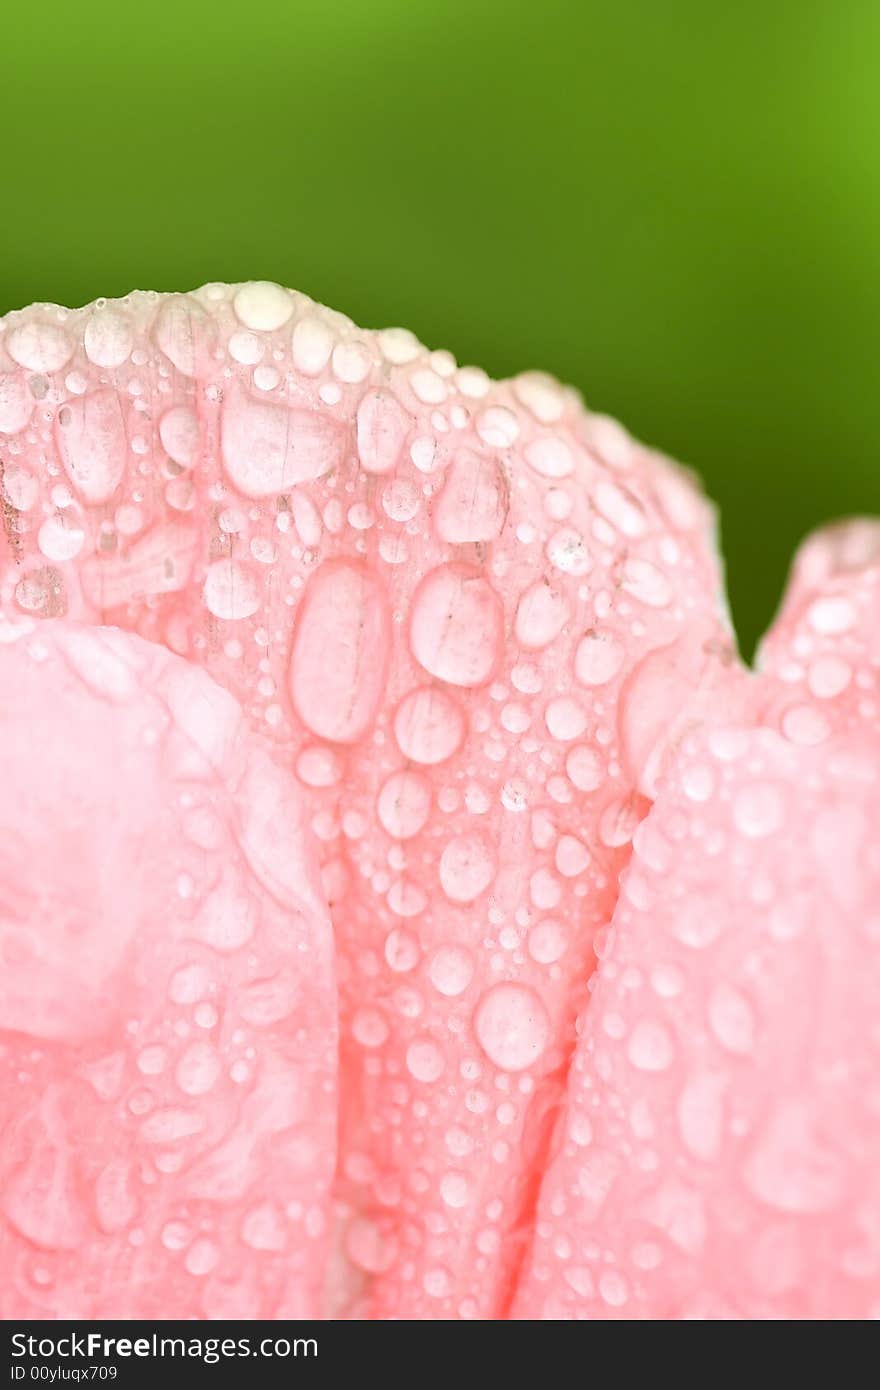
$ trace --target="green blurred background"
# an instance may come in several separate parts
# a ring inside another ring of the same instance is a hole
[[[55,1],[9,8],[0,41],[2,127],[0,311],[38,299],[74,304],[133,288],[188,288],[210,279],[273,278],[305,290],[370,327],[398,323],[499,375],[539,365],[578,385],[592,406],[616,414],[637,434],[696,467],[720,507],[733,615],[746,654],[773,614],[793,548],[806,530],[832,516],[880,509],[876,332],[880,302],[880,32],[877,0],[737,0],[507,0],[356,0],[307,6],[296,2],[145,4]]]

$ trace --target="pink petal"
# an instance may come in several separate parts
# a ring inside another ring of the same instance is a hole
[[[237,702],[199,669],[136,636],[60,621],[21,621],[0,643],[5,736],[0,747],[0,921],[3,1137],[0,1152],[0,1244],[4,1273],[0,1307],[4,1317],[200,1317],[315,1316],[320,1307],[336,1129],[336,1017],[331,933],[296,785],[245,729]]]
[[[709,726],[686,736],[641,826],[587,1006],[541,1193],[533,1241],[513,1309],[520,1318],[863,1318],[880,1313],[876,1175],[880,1154],[880,1092],[875,1081],[880,991],[880,865],[872,832],[880,811],[876,689],[878,593],[877,528],[859,523],[816,535],[801,550],[780,619],[764,645],[761,679],[747,683],[745,705],[770,727]]]

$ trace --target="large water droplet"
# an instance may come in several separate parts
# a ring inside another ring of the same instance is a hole
[[[520,598],[515,619],[515,636],[521,646],[534,650],[544,648],[557,637],[564,627],[569,615],[567,603],[562,592],[545,581],[539,581],[524,592]]]
[[[242,285],[235,295],[233,305],[236,315],[246,328],[256,331],[273,331],[283,326],[290,319],[294,307],[293,298],[287,290],[272,282],[257,281]]]
[[[122,314],[108,307],[94,311],[85,327],[83,344],[86,355],[93,364],[104,369],[116,369],[128,360],[133,347],[133,337],[128,319]]]
[[[492,884],[496,870],[496,862],[493,850],[488,840],[479,834],[468,834],[452,838],[445,847],[440,859],[439,870],[440,883],[447,897],[453,902],[464,903],[472,902]]]
[[[428,969],[429,978],[438,992],[447,997],[456,997],[465,991],[473,978],[474,966],[471,954],[465,947],[458,945],[441,946],[431,958]]]
[[[426,765],[436,765],[450,758],[462,744],[465,728],[464,716],[455,701],[443,690],[427,686],[411,691],[401,702],[394,717],[394,733],[401,752],[411,761]]]
[[[412,1041],[406,1051],[406,1065],[409,1072],[416,1080],[426,1083],[431,1083],[439,1079],[445,1068],[445,1061],[440,1047],[430,1037],[420,1037]]]
[[[275,495],[303,482],[323,476],[341,464],[345,447],[345,430],[341,423],[329,415],[297,407],[289,407],[267,402],[255,402],[234,393],[224,402],[221,435],[224,466],[233,485],[246,496],[258,499]]]
[[[617,675],[623,664],[625,653],[623,645],[614,634],[603,631],[592,631],[585,636],[578,645],[575,657],[575,673],[578,680],[587,687],[605,685]]]
[[[196,459],[199,443],[199,426],[197,416],[192,408],[180,405],[172,407],[163,414],[159,423],[160,442],[171,459],[181,467],[191,468]]]
[[[37,373],[51,373],[62,369],[73,355],[74,345],[69,335],[59,326],[39,320],[32,319],[8,333],[4,345],[10,357],[20,366]]]
[[[465,449],[456,456],[447,473],[444,488],[434,506],[435,527],[440,538],[450,544],[486,542],[496,539],[503,529],[508,507],[506,483],[499,464]]]
[[[412,601],[410,639],[413,655],[428,673],[457,686],[476,687],[486,683],[491,677],[498,661],[503,623],[501,603],[497,595],[478,570],[459,564],[448,564],[431,571],[421,583]]]
[[[398,461],[411,425],[411,420],[396,397],[388,390],[369,391],[358,406],[356,427],[358,452],[362,468],[369,473],[382,474],[394,469]]]
[[[312,577],[299,611],[289,665],[290,692],[296,712],[311,732],[332,742],[354,743],[372,726],[384,689],[391,642],[391,622],[387,596],[379,580],[367,570],[343,561],[331,561],[322,566]]]
[[[231,621],[245,619],[257,613],[261,605],[261,588],[254,570],[229,558],[214,562],[209,567],[204,581],[203,596],[208,611],[216,618]]]
[[[431,786],[424,777],[412,771],[402,771],[392,775],[380,791],[377,802],[377,814],[380,822],[389,835],[398,839],[407,839],[417,835],[427,822],[431,804]]]
[[[542,1056],[551,1038],[551,1022],[546,1007],[534,990],[521,984],[506,982],[495,985],[486,991],[477,1005],[474,1016],[474,1029],[478,1041],[491,1062],[503,1071],[518,1072],[527,1069]]]
[[[122,480],[126,464],[127,442],[125,423],[119,398],[115,391],[109,389],[96,391],[67,402],[59,412],[56,424],[56,437],[63,465],[72,484],[89,505],[100,505],[109,500]]]
[[[176,295],[165,298],[158,313],[154,329],[155,342],[180,373],[188,377],[195,377],[205,365],[214,337],[214,323],[197,302],[189,296]]]

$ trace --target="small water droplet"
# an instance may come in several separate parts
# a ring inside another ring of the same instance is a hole
[[[675,1054],[674,1042],[668,1029],[659,1021],[643,1020],[637,1023],[630,1036],[627,1052],[630,1062],[639,1070],[649,1072],[658,1072],[666,1070],[672,1064]]]
[[[474,966],[471,954],[465,947],[458,945],[441,946],[433,955],[428,968],[429,978],[438,992],[448,997],[458,996],[465,991],[473,978]]]
[[[377,802],[377,813],[380,823],[391,837],[402,840],[412,838],[423,829],[428,820],[431,804],[431,788],[429,782],[420,774],[410,771],[402,771],[392,775],[380,791]]]
[[[412,1041],[406,1050],[406,1065],[409,1072],[416,1080],[426,1083],[432,1083],[439,1079],[445,1069],[445,1061],[441,1049],[431,1038],[421,1037]]]

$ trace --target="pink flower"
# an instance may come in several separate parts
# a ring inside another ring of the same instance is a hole
[[[840,524],[806,542],[755,674],[739,663],[723,602],[712,511],[690,478],[547,377],[532,373],[501,384],[396,330],[373,334],[277,285],[259,283],[164,297],[142,294],[72,312],[38,305],[0,324],[0,452],[4,530],[0,543],[2,742],[0,746],[0,1109],[0,1233],[3,1317],[708,1318],[860,1318],[880,1315],[880,861],[875,830],[880,814],[880,534],[872,522]]]

